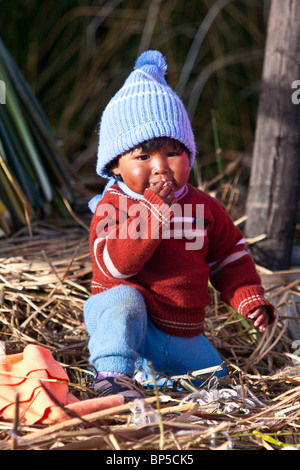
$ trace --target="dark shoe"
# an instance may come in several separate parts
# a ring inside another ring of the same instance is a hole
[[[142,391],[140,386],[132,379],[126,376],[118,376],[114,377],[108,377],[95,382],[94,381],[93,388],[94,392],[102,396],[107,396],[111,395],[120,394],[125,398],[131,400],[144,398],[144,395]]]

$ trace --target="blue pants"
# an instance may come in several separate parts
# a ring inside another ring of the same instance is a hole
[[[171,336],[157,329],[148,317],[144,300],[141,294],[134,288],[122,285],[92,296],[86,302],[84,306],[84,318],[89,338],[90,363],[96,368],[97,372],[118,372],[133,377],[135,372],[140,371],[144,373],[144,380],[152,380],[148,363],[151,362],[156,372],[169,376],[185,374],[189,371],[197,370],[222,364],[222,359],[206,337],[202,334],[189,338]],[[227,368],[223,365],[221,370],[214,374],[220,377],[227,374]]]

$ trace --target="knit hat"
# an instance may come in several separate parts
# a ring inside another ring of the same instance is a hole
[[[158,51],[149,50],[141,54],[137,60],[134,69],[121,88],[110,100],[102,115],[100,126],[96,172],[103,177],[108,177],[108,170],[107,165],[120,155],[147,140],[157,137],[171,137],[183,143],[189,152],[190,167],[192,167],[196,153],[194,137],[190,122],[184,106],[180,99],[167,83],[164,76],[167,70],[167,66],[164,56]]]

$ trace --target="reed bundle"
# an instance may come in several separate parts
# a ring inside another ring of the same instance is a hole
[[[293,341],[287,334],[287,310],[291,297],[299,297],[300,272],[272,273],[261,270],[268,296],[277,304],[278,321],[267,333],[261,334],[235,312],[219,301],[218,294],[212,290],[213,301],[207,313],[206,326],[207,335],[223,356],[230,371],[230,375],[218,382],[210,372],[204,386],[196,390],[189,375],[175,378],[181,387],[148,391],[145,402],[138,401],[87,415],[82,418],[73,416],[58,425],[19,426],[12,432],[14,423],[0,422],[0,449],[68,449],[135,450],[254,449],[300,448],[299,424],[300,404],[300,365]],[[82,400],[92,397],[91,386],[93,372],[88,364],[87,338],[82,315],[82,307],[89,294],[91,269],[87,230],[76,221],[56,220],[55,223],[36,222],[33,226],[33,238],[22,233],[2,242],[0,253],[0,340],[5,343],[7,354],[19,352],[30,342],[49,348],[56,360],[65,368],[70,379],[70,391]]]

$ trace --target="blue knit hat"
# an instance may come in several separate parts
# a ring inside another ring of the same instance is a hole
[[[167,83],[164,76],[167,70],[167,66],[164,56],[158,51],[149,50],[141,54],[137,60],[133,71],[128,77],[122,87],[110,100],[102,115],[100,126],[96,172],[103,177],[108,177],[108,170],[107,165],[120,155],[147,140],[157,137],[167,136],[175,139],[184,144],[189,152],[190,168],[193,164],[196,151],[194,137],[189,118],[181,100]]]

